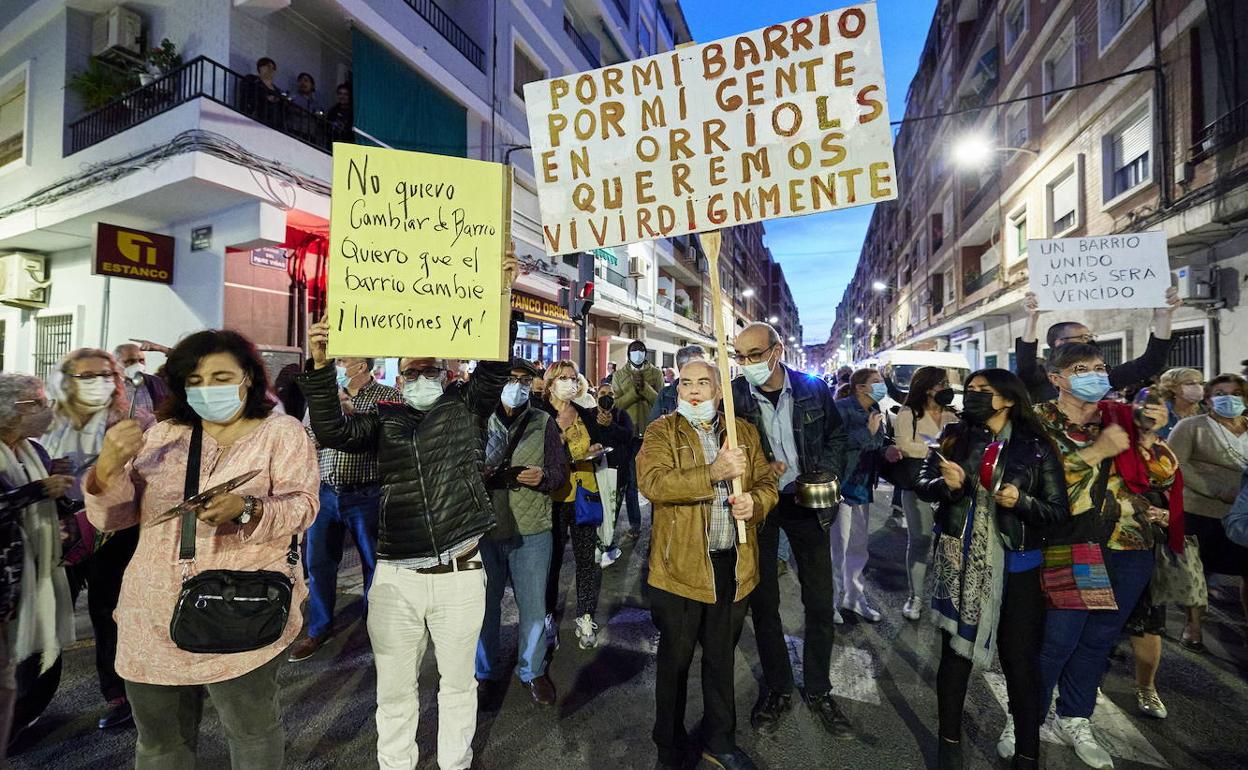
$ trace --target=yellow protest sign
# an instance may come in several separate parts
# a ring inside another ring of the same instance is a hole
[[[510,295],[503,281],[502,260],[509,239],[511,173],[505,165],[455,157],[338,143],[334,145],[328,280],[329,352],[330,356],[425,357],[491,360],[507,360]]]

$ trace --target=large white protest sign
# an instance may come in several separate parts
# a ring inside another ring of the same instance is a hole
[[[1031,291],[1035,293],[1040,308],[1046,310],[1069,309],[1117,309],[1165,307],[1165,294],[1171,283],[1165,236],[1160,230],[1120,235],[1054,239],[1033,239],[1028,241],[1028,262]]]
[[[547,251],[554,255],[719,228],[771,218],[806,214],[894,199],[897,189],[875,4],[863,4],[775,25],[749,33],[578,74],[527,84],[524,90]]]

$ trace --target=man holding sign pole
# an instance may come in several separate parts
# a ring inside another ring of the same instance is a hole
[[[431,641],[438,651],[438,766],[444,770],[461,770],[471,765],[478,703],[474,659],[484,615],[486,579],[477,545],[482,535],[495,526],[495,515],[483,478],[486,421],[499,402],[511,368],[509,362],[480,361],[468,383],[451,380],[445,360],[417,355],[400,359],[404,404],[380,402],[376,413],[343,414],[328,351],[330,325],[324,319],[309,330],[312,368],[300,376],[299,383],[307,397],[311,426],[320,444],[344,452],[376,452],[382,491],[375,574],[369,594],[368,629],[377,667],[378,762],[382,769],[411,770],[419,761],[416,737],[419,714],[417,680],[424,651]],[[517,266],[511,248],[503,259],[502,289],[508,294]],[[509,333],[514,343],[515,323]]]

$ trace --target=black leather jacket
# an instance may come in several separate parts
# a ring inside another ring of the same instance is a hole
[[[1002,484],[1013,484],[1019,491],[1019,502],[1012,508],[996,506],[997,522],[1007,550],[1022,551],[1041,547],[1050,528],[1067,520],[1070,515],[1064,468],[1060,455],[1048,439],[1023,432],[1017,427],[1007,446]],[[921,469],[916,494],[922,500],[936,504],[935,519],[942,532],[957,535],[964,529],[969,511],[974,503],[974,495],[967,492],[979,486],[979,471],[984,452],[993,439],[988,428],[957,423],[946,427],[944,437],[957,436],[949,461],[957,462],[966,473],[967,480],[960,489],[950,490],[941,476],[939,460],[934,452],[930,452]]]
[[[835,405],[833,391],[820,379],[786,367],[794,401],[793,422],[801,474],[822,470],[844,480],[847,437],[842,425],[841,416]],[[775,457],[763,425],[762,412],[749,383],[743,376],[738,376],[732,383],[735,410],[738,417],[749,420],[758,431],[767,461],[774,461]]]
[[[376,412],[344,416],[339,400],[334,367],[328,366],[299,375],[298,382],[306,396],[312,429],[322,446],[348,452],[376,452],[382,493],[379,521],[378,558],[386,559],[434,557],[460,542],[484,533],[495,525],[495,513],[483,482],[485,421],[498,403],[510,371],[510,362],[481,362],[468,383],[454,382],[428,412],[421,413],[404,403],[380,402]]]

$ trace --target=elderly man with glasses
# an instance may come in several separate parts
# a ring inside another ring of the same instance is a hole
[[[474,657],[485,613],[486,578],[478,541],[496,525],[495,513],[484,479],[486,423],[499,403],[512,369],[510,362],[479,362],[469,382],[451,381],[445,361],[429,357],[401,358],[402,403],[379,402],[376,413],[344,414],[327,349],[329,325],[324,319],[310,329],[311,369],[298,377],[307,399],[311,426],[320,445],[341,451],[376,453],[381,496],[376,567],[369,595],[368,629],[377,668],[378,763],[383,770],[415,767],[419,760],[416,739],[419,714],[417,683],[422,655],[432,642],[438,653],[438,765],[446,770],[470,767],[478,704]],[[510,287],[517,266],[511,248],[504,260],[504,291]],[[514,343],[516,328],[512,321],[508,349]]]

